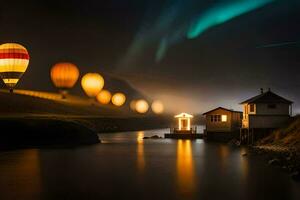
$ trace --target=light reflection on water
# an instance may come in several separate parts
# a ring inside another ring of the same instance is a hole
[[[32,149],[4,152],[0,152],[0,199],[109,199],[216,199],[252,199],[299,199],[299,184],[293,183],[286,174],[280,172],[276,169],[269,167],[264,161],[241,155],[248,151],[242,148],[232,148],[225,144],[208,143],[201,140],[142,139],[154,135],[163,136],[169,129],[107,134],[100,134],[102,144],[86,146],[76,148],[40,149]]]
[[[1,163],[0,182],[0,186],[10,184],[13,189],[10,194],[0,192],[0,199],[10,199],[11,196],[13,196],[13,199],[29,199],[34,198],[39,199],[41,191],[42,186],[40,178],[41,178],[40,165],[39,155],[39,151],[35,149],[30,149],[28,150],[24,150],[20,152],[16,159],[7,158],[5,163]],[[5,173],[5,176],[1,175]],[[17,180],[21,179],[22,181]]]
[[[138,131],[137,134],[137,168],[139,173],[143,173],[144,171],[145,166],[144,149],[144,139],[143,141],[144,135],[144,131]]]
[[[178,190],[182,193],[188,196],[188,195],[193,194],[196,188],[195,178],[194,163],[192,152],[192,145],[190,140],[178,140],[177,143],[177,178]]]

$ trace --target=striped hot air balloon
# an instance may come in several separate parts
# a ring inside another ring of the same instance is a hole
[[[28,66],[29,62],[29,56],[28,52],[25,47],[19,44],[15,43],[8,43],[0,45],[0,76],[5,84],[10,90],[12,92],[14,87],[15,87],[21,77],[26,70]]]

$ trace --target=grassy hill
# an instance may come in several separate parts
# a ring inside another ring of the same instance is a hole
[[[266,137],[259,141],[260,146],[261,145],[271,145],[274,147],[291,149],[295,149],[300,150],[300,116],[295,116],[287,126],[282,128],[275,131],[270,135]]]

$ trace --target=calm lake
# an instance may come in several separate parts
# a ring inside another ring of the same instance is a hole
[[[160,199],[232,199],[236,200],[279,199],[286,200],[291,199],[300,200],[300,184],[291,180],[287,174],[276,168],[268,166],[264,159],[251,156],[241,156],[248,150],[241,148],[232,148],[223,144],[207,143],[202,140],[173,140],[169,139],[143,140],[143,136],[161,135],[169,130],[159,130],[128,132],[98,135],[102,139],[102,144],[74,148],[30,149],[4,152],[0,152],[0,200],[17,199],[47,199],[51,200],[68,199],[149,199],[153,200]]]

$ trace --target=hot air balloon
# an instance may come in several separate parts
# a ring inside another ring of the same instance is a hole
[[[109,103],[111,99],[111,94],[110,92],[106,90],[102,90],[97,96],[98,103],[99,102],[102,104],[109,104]]]
[[[63,62],[64,63],[59,63],[54,65],[51,69],[50,73],[53,84],[59,89],[62,94],[62,97],[65,98],[65,95],[68,91],[71,88],[75,85],[78,79],[79,75],[79,71],[76,65],[75,65],[71,63]]]
[[[124,104],[126,100],[126,96],[122,93],[115,93],[112,97],[112,102],[115,106],[119,106],[118,107],[123,105]]]
[[[142,114],[147,112],[149,108],[149,105],[146,100],[140,99],[142,100],[138,100],[135,105],[135,109],[137,112]]]
[[[132,111],[136,111],[136,100],[132,100],[130,103],[130,107]]]
[[[88,73],[84,75],[81,81],[81,84],[83,89],[87,95],[87,96],[91,97],[95,97],[99,94],[102,89],[104,85],[104,80],[102,76],[100,74],[96,73]]]
[[[29,57],[30,59],[28,52],[25,47],[19,44],[15,43],[8,43],[0,45],[0,77],[1,77],[3,81],[10,90],[12,93],[14,88],[26,70],[28,66],[29,62]]]
[[[159,114],[163,113],[164,109],[164,106],[162,102],[158,100],[157,100],[153,101],[153,102],[151,106],[153,112],[157,114]]]

